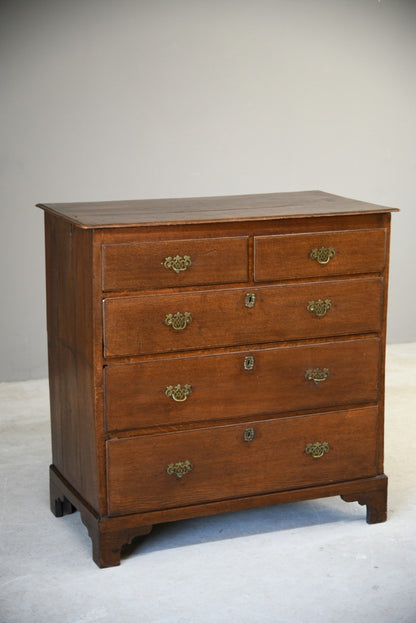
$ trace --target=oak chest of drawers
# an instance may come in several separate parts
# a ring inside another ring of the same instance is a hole
[[[53,462],[50,468],[51,510],[57,517],[78,509],[92,539],[94,561],[101,567],[119,564],[121,548],[137,536],[149,533],[154,524],[239,509],[335,495],[366,505],[369,524],[386,520],[387,478],[383,472],[384,363],[390,219],[392,209],[315,191],[245,196],[43,205],[45,220],[48,339]]]

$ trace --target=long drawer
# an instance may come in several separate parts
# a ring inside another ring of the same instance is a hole
[[[109,515],[116,515],[176,507],[217,500],[366,477],[377,475],[377,407],[367,407],[360,409],[224,426],[205,429],[109,440],[107,444],[108,473],[107,477]]]
[[[380,272],[384,269],[386,254],[387,233],[386,229],[324,232],[286,234],[254,237],[254,275],[255,281],[279,280],[286,280],[311,277],[321,277],[362,273]]]
[[[136,355],[280,341],[286,340],[376,332],[381,330],[383,282],[382,278],[366,278],[244,288],[223,289],[125,297],[112,297],[104,299],[104,353],[106,357]]]
[[[268,414],[378,401],[378,386],[380,339],[365,339],[287,347],[278,347],[228,353],[170,358],[126,364],[111,364],[105,368],[106,429],[112,431],[198,421],[217,420],[259,414]]]

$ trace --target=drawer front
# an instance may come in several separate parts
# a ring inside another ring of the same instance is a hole
[[[285,340],[375,332],[380,331],[382,319],[382,299],[383,281],[379,278],[371,278],[259,287],[248,289],[241,288],[116,298],[104,299],[104,352],[107,357],[136,355],[269,342]]]
[[[248,281],[248,237],[231,237],[229,238],[215,238],[136,243],[132,244],[108,244],[102,246],[103,291],[118,291],[176,287],[194,285],[240,282]]]
[[[214,420],[301,410],[378,401],[378,389],[380,339],[368,339],[288,347],[281,347],[195,357],[191,356],[125,364],[113,364],[105,367],[106,428],[110,431],[201,421]]]
[[[386,229],[365,230],[334,232],[320,232],[316,233],[262,236],[255,237],[254,244],[254,281],[289,280],[299,278],[317,277],[376,272],[380,273],[385,266],[387,234]]]
[[[376,475],[377,445],[377,407],[369,407],[361,409],[287,418],[196,430],[111,440],[107,442],[108,490],[109,514],[113,516],[122,514],[156,510],[307,486]]]

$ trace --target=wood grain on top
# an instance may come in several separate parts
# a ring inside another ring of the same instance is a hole
[[[355,200],[319,191],[302,191],[296,192],[225,196],[189,198],[150,199],[118,201],[36,204],[47,212],[59,215],[82,228],[127,227],[125,226],[213,222],[248,220],[255,220],[337,215],[343,214],[380,213],[396,211],[396,209]]]

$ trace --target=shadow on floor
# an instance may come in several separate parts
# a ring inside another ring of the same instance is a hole
[[[365,522],[366,514],[365,507],[361,507],[356,503],[349,504],[344,502],[339,498],[328,498],[239,511],[156,525],[150,534],[144,537],[138,537],[129,545],[123,547],[122,558],[145,554],[168,549],[237,538],[241,538],[271,532],[292,530],[335,522],[358,520]]]

